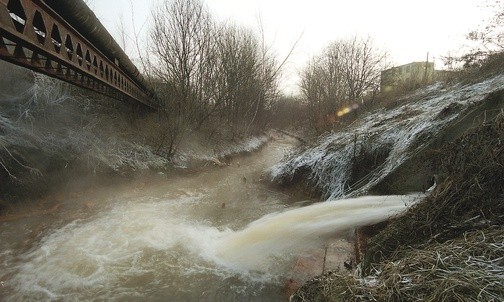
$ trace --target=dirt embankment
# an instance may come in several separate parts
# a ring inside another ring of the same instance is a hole
[[[401,216],[391,219],[387,226],[367,242],[367,248],[357,271],[331,271],[308,282],[292,297],[291,301],[497,301],[503,300],[502,274],[504,269],[504,116],[503,109],[490,111],[484,105],[475,117],[482,118],[480,126],[466,130],[462,136],[462,128],[450,127],[448,132],[437,138],[444,140],[442,144],[434,144],[425,150],[425,155],[417,158],[428,159],[429,165],[437,170],[437,185],[430,195]],[[490,103],[502,105],[503,97],[503,93],[491,95]],[[454,134],[451,140],[445,140],[446,136]]]
[[[497,90],[487,96],[484,100],[473,105],[463,111],[459,118],[433,137],[426,140],[425,145],[421,151],[414,154],[410,159],[384,178],[381,182],[371,189],[372,192],[380,194],[402,194],[417,191],[424,191],[429,188],[433,181],[433,177],[437,178],[438,183],[446,177],[444,169],[441,161],[446,152],[446,146],[455,142],[468,131],[485,123],[493,120],[501,113],[504,108],[504,90]],[[457,110],[459,105],[452,103],[438,113],[437,118],[441,119]]]

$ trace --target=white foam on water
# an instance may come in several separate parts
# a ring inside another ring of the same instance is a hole
[[[45,237],[37,248],[22,256],[23,262],[17,268],[17,273],[9,282],[14,282],[19,294],[38,293],[44,298],[55,299],[83,288],[96,289],[112,287],[125,276],[133,276],[156,270],[154,257],[168,256],[171,251],[181,246],[185,248],[196,249],[194,242],[202,238],[213,238],[221,233],[215,228],[188,224],[183,216],[177,216],[173,210],[177,207],[176,199],[159,202],[135,203],[118,206],[97,218],[87,221],[77,220]],[[181,199],[180,202],[187,202]]]
[[[412,198],[405,196],[382,196],[330,201],[267,215],[251,223],[242,230],[219,229],[180,215],[176,210],[180,203],[198,202],[198,198],[190,197],[173,200],[156,200],[119,205],[95,218],[75,221],[52,233],[42,240],[38,246],[23,256],[16,273],[9,282],[14,291],[11,300],[30,298],[47,300],[118,297],[126,292],[135,292],[128,285],[129,279],[134,279],[136,283],[148,282],[159,284],[179,281],[170,276],[190,275],[194,277],[213,275],[221,280],[239,275],[244,279],[254,282],[269,282],[283,272],[270,272],[278,259],[309,247],[325,237],[361,225],[377,222],[403,210]]]

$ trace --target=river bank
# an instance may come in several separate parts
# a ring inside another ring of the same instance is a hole
[[[291,301],[432,301],[456,299],[486,301],[501,300],[504,294],[498,285],[504,268],[502,247],[504,179],[504,151],[501,143],[504,137],[504,98],[502,81],[490,82],[503,77],[497,74],[487,78],[443,88],[434,86],[397,101],[399,108],[390,108],[357,121],[354,126],[321,138],[316,145],[306,148],[275,168],[273,174],[277,182],[287,186],[291,183],[309,187],[330,199],[369,193],[394,194],[415,191],[425,191],[429,196],[402,215],[372,229],[357,230],[357,266],[349,270],[334,270],[320,275],[306,283],[291,297]],[[479,281],[470,281],[476,275]]]
[[[504,150],[501,142],[504,138],[504,116],[500,115],[496,119],[486,122],[481,126],[468,132],[462,137],[443,149],[440,165],[446,172],[444,180],[440,181],[430,195],[401,216],[394,218],[374,236],[370,240],[357,271],[348,273],[343,270],[332,271],[308,282],[292,297],[290,301],[421,301],[440,301],[457,297],[465,301],[496,301],[504,298],[504,292],[500,286],[504,265],[503,259],[504,221],[504,187],[502,181],[504,177]]]
[[[218,142],[219,148],[205,148],[199,145],[190,150],[191,145],[187,145],[179,154],[176,161],[167,163],[162,167],[156,169],[130,170],[124,170],[121,174],[117,171],[110,171],[92,172],[83,167],[75,169],[64,169],[51,174],[45,174],[44,179],[40,179],[41,185],[47,189],[28,195],[12,193],[14,197],[10,199],[8,197],[0,198],[0,222],[13,220],[33,216],[50,214],[59,209],[63,200],[73,198],[79,198],[93,194],[99,190],[103,195],[105,188],[116,188],[120,191],[131,186],[140,188],[144,187],[149,183],[157,183],[181,176],[189,177],[196,174],[206,172],[211,169],[228,166],[230,162],[259,151],[271,140],[278,139],[282,134],[273,131],[269,133],[237,142]],[[21,210],[25,206],[30,206],[30,204],[38,206],[36,210]]]
[[[137,175],[160,172],[167,173],[192,169],[209,164],[218,164],[227,157],[260,149],[269,139],[270,135],[262,131],[251,131],[246,135],[230,134],[227,128],[197,131],[188,126],[178,133],[177,141],[169,143],[168,134],[172,132],[163,122],[161,113],[143,111],[121,102],[92,93],[51,78],[0,61],[0,70],[11,76],[0,78],[0,201],[0,214],[7,204],[29,198],[37,198],[51,193],[52,189],[64,185],[69,180],[80,178],[108,178],[133,178]],[[168,144],[173,150],[167,153]]]

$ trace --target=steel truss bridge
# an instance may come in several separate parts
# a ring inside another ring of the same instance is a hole
[[[157,108],[151,89],[138,70],[128,57],[111,36],[83,0],[0,0],[0,59],[28,68],[32,70],[108,96],[120,100],[129,102],[133,101],[153,109]]]

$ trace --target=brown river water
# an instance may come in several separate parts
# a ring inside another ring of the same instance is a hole
[[[404,196],[386,197],[368,197],[319,203],[305,206],[314,202],[273,188],[263,180],[268,178],[268,170],[293,148],[295,141],[287,137],[277,137],[260,150],[250,155],[233,159],[226,167],[207,167],[200,172],[176,176],[159,175],[155,179],[130,181],[126,184],[98,187],[80,192],[73,189],[66,189],[56,193],[50,201],[26,202],[0,220],[0,301],[87,301],[281,301],[285,299],[284,286],[289,277],[296,255],[317,246],[323,246],[327,238],[336,234],[344,234],[354,227],[379,221],[393,213],[403,210],[410,199]]]

